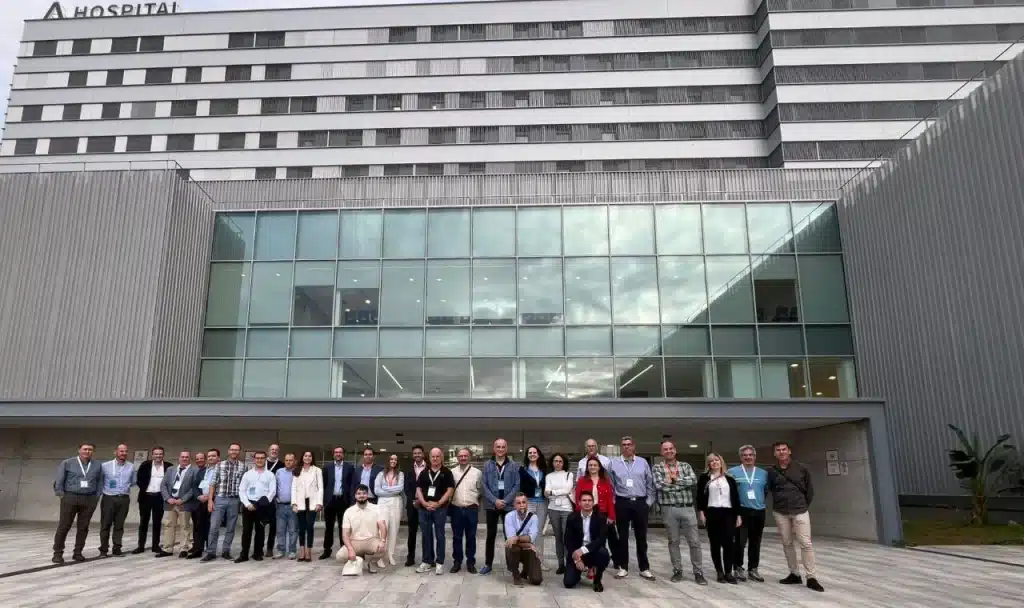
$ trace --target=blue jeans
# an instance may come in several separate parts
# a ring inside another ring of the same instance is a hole
[[[463,538],[465,535],[465,560],[468,565],[475,565],[476,541],[479,511],[477,507],[464,507],[450,506],[449,510],[453,533],[453,562],[460,565],[463,561]]]
[[[225,526],[224,542],[222,552],[230,552],[231,547],[239,514],[240,501],[238,497],[229,497],[215,496],[215,508],[210,520],[210,528],[207,546],[207,554],[216,556],[218,545],[218,539],[221,525]]]
[[[288,553],[296,553],[297,549],[297,519],[296,514],[292,510],[292,506],[290,502],[276,504],[276,527],[277,531],[276,548],[279,554],[284,554],[286,549]]]
[[[445,526],[447,518],[447,506],[431,511],[425,508],[419,509],[419,520],[421,532],[423,563],[430,565],[439,565],[444,562],[445,546]]]

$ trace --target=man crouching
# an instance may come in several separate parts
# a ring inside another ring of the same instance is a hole
[[[369,488],[361,483],[355,491],[356,504],[345,511],[342,522],[343,544],[335,556],[338,562],[353,562],[359,557],[363,557],[370,574],[378,572],[377,562],[385,555],[389,531],[387,528],[386,516],[377,505],[369,502]]]
[[[542,572],[540,559],[536,552],[535,543],[539,533],[538,520],[528,510],[528,501],[526,495],[518,492],[514,501],[514,509],[505,515],[504,526],[506,539],[505,548],[506,563],[512,574],[514,584],[522,587],[524,577],[533,585],[540,585],[542,581]]]

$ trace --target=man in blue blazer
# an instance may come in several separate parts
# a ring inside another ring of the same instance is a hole
[[[480,571],[480,575],[487,575],[492,571],[498,522],[504,520],[505,514],[514,508],[513,499],[519,491],[519,466],[507,458],[508,446],[506,440],[499,438],[494,441],[493,448],[494,457],[485,463],[483,474],[483,492],[486,517],[486,528],[485,565]]]
[[[383,472],[383,466],[374,463],[375,457],[375,453],[372,447],[366,445],[362,452],[362,463],[352,476],[347,492],[347,496],[354,497],[358,485],[364,485],[369,488],[368,497],[369,502],[376,504],[378,499],[373,493],[374,481],[378,473]]]

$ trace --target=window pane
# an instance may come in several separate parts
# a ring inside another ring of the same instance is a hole
[[[835,398],[852,398],[857,397],[857,392],[854,363],[851,359],[811,359],[809,366],[810,388],[810,396],[814,397]]]
[[[472,334],[471,354],[475,357],[480,356],[516,356],[516,330],[512,328],[474,328]]]
[[[748,257],[708,257],[706,268],[710,306],[709,305],[711,323],[752,323],[754,319],[753,297]]]
[[[204,331],[202,356],[214,358],[239,358],[244,356],[245,330],[241,329],[213,329]]]
[[[644,258],[612,258],[613,323],[659,323],[659,301],[656,258],[652,257]]]
[[[367,261],[338,262],[337,291],[335,321],[335,325],[378,325],[380,299],[380,263]]]
[[[207,326],[244,326],[248,315],[251,263],[213,263],[210,268],[209,291],[205,322]]]
[[[427,298],[426,311],[428,325],[458,325],[469,324],[471,316],[470,261],[465,260],[429,260],[427,264]]]
[[[751,253],[788,253],[793,251],[793,247],[789,204],[747,204],[747,218],[749,230],[750,249]]]
[[[350,360],[334,360],[332,366],[331,389],[331,396],[337,398],[374,398],[376,391],[376,383],[377,361],[373,359],[352,359]]]
[[[581,325],[607,324],[611,323],[609,261],[605,258],[570,258],[565,260],[565,312],[567,324]]]
[[[708,204],[703,206],[703,225],[705,241],[705,250],[707,254],[747,253],[746,223],[743,205],[725,204]]]
[[[691,327],[679,327],[665,326],[663,330],[662,347],[664,355],[671,356],[711,355],[708,328],[699,326]]]
[[[334,344],[333,353],[335,357],[355,358],[370,357],[377,357],[377,328],[345,328],[336,330],[334,334]]]
[[[572,399],[611,398],[614,394],[616,377],[612,358],[577,358],[567,360],[566,366],[567,374],[567,397]]]
[[[232,214],[220,213],[215,216],[215,221],[212,252],[212,260],[248,260],[252,258],[254,238],[255,214]]]
[[[469,257],[470,247],[470,210],[445,209],[443,210],[431,210],[428,215],[428,240],[427,249],[429,257]]]
[[[713,327],[711,329],[713,354],[717,357],[722,356],[752,356],[757,354],[755,331],[753,327]]]
[[[845,289],[845,283],[841,256],[799,256],[797,261],[801,282],[801,291],[802,309],[799,314],[805,323],[844,323],[849,322],[848,304]]]
[[[514,325],[516,318],[516,268],[514,260],[474,260],[473,265],[473,323],[487,325]]]
[[[255,259],[260,260],[278,260],[293,259],[295,251],[296,225],[296,216],[294,212],[284,213],[261,213],[257,215],[256,234]]]
[[[692,204],[676,204],[674,205],[659,205],[655,207],[656,219],[657,249],[659,254],[668,255],[702,254],[701,216],[700,205]]]
[[[331,354],[332,331],[325,329],[292,329],[290,336],[289,356],[295,358],[329,358]]]
[[[716,359],[715,366],[717,385],[717,391],[716,396],[724,398],[755,398],[760,396],[758,364],[756,359],[731,360],[724,360]]]
[[[796,236],[795,238],[797,251],[806,253],[817,252],[836,252],[841,251],[841,245],[838,215],[834,204],[828,203],[793,203],[792,210]]]
[[[292,324],[296,326],[332,326],[335,312],[334,302],[336,267],[335,262],[296,262],[295,268],[294,304]]]
[[[609,210],[609,219],[611,246],[611,255],[652,255],[655,251],[655,238],[653,208],[648,205],[612,205]]]
[[[263,263],[254,263],[252,269],[252,292],[250,297],[249,314],[249,321],[250,325],[271,324],[287,325],[291,318],[293,262],[265,262]]]
[[[410,357],[421,358],[423,354],[423,329],[380,329],[380,336],[379,357]]]
[[[561,324],[563,320],[562,310],[563,302],[563,284],[562,261],[559,257],[548,259],[521,259],[518,266],[519,274],[518,288],[519,294],[519,315],[520,325],[538,325]]]
[[[559,356],[564,355],[564,339],[562,327],[533,327],[531,328],[520,328],[519,333],[519,342],[518,355],[523,356]]]
[[[423,258],[425,253],[426,215],[423,210],[387,210],[384,214],[384,236],[383,257],[388,258]]]
[[[610,327],[567,327],[566,332],[566,353],[571,356],[599,356],[612,354],[612,340]]]
[[[603,206],[582,206],[580,207],[564,207],[563,212],[563,236],[565,255],[607,255],[609,250],[608,241],[608,227],[607,208]]]
[[[288,365],[287,398],[308,398],[312,399],[329,398],[331,390],[331,361],[326,360],[291,360]]]
[[[423,359],[381,359],[379,362],[377,395],[381,398],[395,399],[412,398],[421,398],[423,391]]]
[[[470,328],[426,328],[426,356],[433,357],[468,356],[470,352]]]
[[[298,216],[298,234],[297,257],[301,259],[327,259],[334,260],[338,255],[338,245],[339,225],[338,212],[300,212]]]
[[[668,324],[706,323],[708,319],[704,257],[661,257],[658,262],[659,286],[662,322]]]
[[[285,396],[286,378],[286,360],[247,360],[245,364],[245,370],[243,386],[243,398],[280,398]]]
[[[613,326],[613,352],[617,355],[649,356],[661,354],[661,348],[660,331],[658,327],[649,327],[635,326],[631,327]]]
[[[424,261],[397,261],[383,263],[381,281],[380,325],[422,325],[424,321]]]
[[[797,268],[795,256],[787,255],[771,255],[754,258],[753,284],[757,319],[758,323],[794,323],[799,321],[799,315],[797,295]]]
[[[382,224],[382,216],[380,211],[340,211],[340,235],[339,242],[340,246],[339,257],[344,259],[381,258]]]
[[[761,359],[761,374],[762,398],[801,398],[807,395],[806,380],[804,374],[804,366],[802,360],[776,359]]]
[[[807,350],[809,355],[813,356],[817,355],[834,356],[853,355],[853,345],[851,332],[849,326],[808,326],[806,330]]]
[[[224,398],[238,398],[242,396],[243,360],[204,360],[201,366],[199,397]]]
[[[425,367],[424,380],[424,397],[430,398],[454,397],[458,398],[471,396],[471,376],[469,359],[457,358],[455,359],[427,359],[423,362]]]
[[[476,399],[507,399],[515,397],[517,390],[516,359],[475,359],[471,361],[472,369],[472,379],[471,396]]]
[[[246,345],[246,356],[250,358],[284,358],[288,356],[289,340],[288,329],[283,328],[277,329],[249,329]]]
[[[557,207],[525,207],[518,210],[516,227],[518,251],[518,256],[557,256],[561,255],[562,224],[561,209]]]
[[[671,358],[666,357],[664,361],[666,388],[666,398],[696,398],[713,396],[713,374],[711,361],[703,359]]]
[[[803,357],[804,351],[803,336],[799,327],[759,327],[758,332],[758,339],[761,356],[788,356]]]
[[[474,209],[473,214],[473,257],[510,257],[515,255],[515,224],[516,218],[514,209]]]
[[[615,366],[617,381],[617,397],[622,398],[634,399],[643,398],[662,398],[664,394],[662,380],[663,382],[662,362],[660,358],[640,358],[636,359],[615,359]]]
[[[529,399],[562,399],[566,397],[566,371],[564,358],[526,358],[519,361],[520,367],[522,371],[524,391],[519,397]]]

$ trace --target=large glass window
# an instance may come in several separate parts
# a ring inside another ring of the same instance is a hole
[[[630,399],[659,398],[664,397],[663,382],[663,366],[661,358],[643,358],[615,359],[616,381],[616,393],[619,398]]]
[[[470,352],[470,328],[426,328],[425,351],[426,357],[449,357],[468,356]]]
[[[649,205],[612,205],[609,210],[610,242],[611,255],[652,255],[655,251],[655,237],[653,208]]]
[[[734,254],[747,252],[747,238],[744,206],[740,204],[705,204],[703,208],[703,226],[705,245],[705,253],[710,254]]]
[[[706,323],[708,319],[707,311],[708,305],[705,281],[705,266],[703,257],[691,256],[693,257],[661,257],[658,262],[659,291],[662,322],[667,324]]]
[[[215,216],[212,256],[212,260],[252,260],[254,242],[255,214],[242,214],[222,213]]]
[[[540,258],[538,259],[520,259],[518,266],[519,323],[523,325],[540,325],[561,324],[563,320],[563,283],[562,260],[558,258]]]
[[[701,223],[701,212],[700,205],[693,204],[656,205],[656,233],[658,253],[662,255],[680,255],[699,254],[703,253]]]
[[[562,252],[562,208],[553,207],[523,207],[518,210],[516,223],[518,256],[559,256]]]
[[[291,360],[288,365],[287,386],[286,396],[290,398],[315,399],[329,398],[331,391],[331,361],[326,360]]]
[[[257,215],[256,228],[255,260],[292,260],[295,256],[296,226],[296,214],[292,212],[280,213],[270,212]]]
[[[515,209],[489,209],[483,208],[473,210],[473,229],[472,248],[474,257],[510,257],[515,255],[516,237],[515,224],[516,218]]]
[[[421,258],[425,256],[426,214],[421,210],[385,210],[384,215],[384,225],[383,258]]]
[[[573,325],[605,325],[611,323],[611,305],[609,263],[608,258],[567,258],[564,262],[565,290],[565,309],[566,323]]]
[[[795,257],[790,255],[766,255],[753,258],[753,270],[752,275],[757,319],[758,323],[795,323],[799,321],[797,266]]]
[[[841,244],[839,223],[837,211],[835,205],[831,203],[794,203],[792,207],[793,220],[795,228],[795,238],[797,251],[803,253],[828,253],[841,251]]]
[[[297,262],[295,265],[294,300],[292,324],[296,326],[329,326],[333,324],[335,310],[333,298],[335,291],[336,266],[334,262]]]
[[[470,395],[473,382],[469,359],[463,358],[429,358],[424,361],[424,397],[429,398],[464,398]]]
[[[749,261],[746,257],[731,256],[707,257],[706,268],[710,317],[711,323],[750,323],[754,321],[754,306]]]
[[[266,360],[250,359],[245,362],[245,368],[242,393],[244,398],[282,398],[286,396],[286,360]]]
[[[464,325],[470,323],[472,307],[471,298],[471,266],[469,260],[428,260],[427,265],[426,290],[427,290],[426,321],[427,325]]]
[[[292,280],[293,262],[257,262],[252,265],[252,289],[250,298],[248,319],[250,325],[288,325],[292,317],[291,312],[293,298],[292,291]]]
[[[765,203],[761,204],[751,204],[747,206],[747,216],[749,235],[750,249],[751,253],[789,253],[793,251],[793,237],[791,228],[790,207],[787,203],[774,204]]]
[[[801,298],[804,307],[800,314],[802,322],[811,323],[849,323],[849,316],[842,260],[840,256],[803,255],[797,258],[801,287]]]
[[[516,321],[516,266],[514,260],[474,260],[472,268],[473,294],[473,323],[483,325],[513,325]]]
[[[423,394],[423,359],[378,359],[377,396],[381,398],[394,399],[421,398]]]
[[[613,306],[613,322],[626,324],[633,323],[657,323],[659,319],[659,295],[656,258],[651,257],[641,258],[612,258],[611,267]]]
[[[422,325],[424,321],[424,261],[385,261],[382,266],[381,281],[380,325]]]
[[[379,320],[381,265],[375,261],[343,261],[338,263],[336,308],[334,313],[335,325],[377,325]]]
[[[366,210],[352,211],[342,210],[340,216],[339,258],[346,259],[380,258],[381,252],[383,221],[381,211],[377,210]]]
[[[428,216],[427,255],[434,258],[450,258],[469,257],[470,251],[470,236],[471,232],[470,213],[469,209],[440,209],[430,211]]]
[[[242,397],[242,385],[244,364],[244,360],[223,360],[212,359],[201,362],[199,396],[210,398],[236,399]]]
[[[608,223],[607,208],[603,206],[568,206],[563,209],[563,231],[564,255],[571,256],[607,255],[609,251],[608,234]]]
[[[333,260],[338,257],[339,223],[338,211],[329,211],[325,212],[303,212],[298,215],[298,231],[296,257],[300,259]]]
[[[613,360],[609,358],[571,358],[566,361],[567,380],[567,398],[572,399],[587,399],[610,398],[615,395],[616,375]]]
[[[207,326],[244,326],[249,313],[249,298],[251,275],[251,263],[228,263],[212,263],[210,270],[209,289],[205,321]]]
[[[351,399],[373,398],[376,394],[377,366],[377,359],[346,359],[332,361],[331,396],[336,398]]]
[[[528,399],[561,399],[566,397],[566,371],[565,360],[560,358],[526,358],[520,360],[519,367],[522,380],[523,394],[519,396]]]
[[[476,399],[508,399],[520,396],[517,372],[517,363],[515,359],[507,358],[492,358],[488,359],[472,359],[472,372],[471,396]]]

